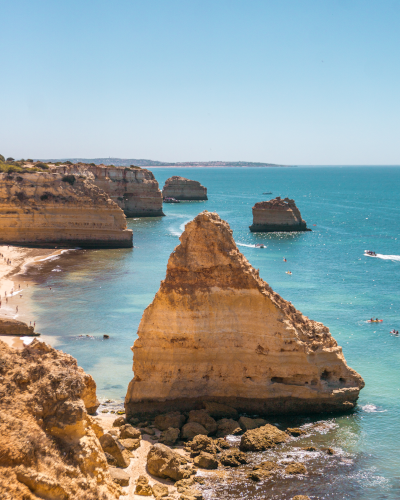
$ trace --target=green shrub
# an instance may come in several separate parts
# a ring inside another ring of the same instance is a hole
[[[96,166],[96,164],[95,163],[91,163],[88,165],[92,166]]]
[[[63,182],[67,182],[72,186],[75,182],[76,179],[74,175],[64,175],[62,179]]]
[[[4,156],[0,154],[0,162],[5,162],[5,157]]]
[[[65,161],[64,164],[72,165],[74,164],[70,161]]]
[[[41,169],[45,169],[45,170],[49,169],[49,166],[47,164],[40,162],[36,164],[35,167]]]
[[[32,163],[33,163],[33,159],[28,159],[25,161]]]
[[[10,157],[8,157],[6,161],[9,162],[15,161],[14,158]]]

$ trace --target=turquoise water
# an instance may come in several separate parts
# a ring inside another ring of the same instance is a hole
[[[400,481],[398,445],[400,436],[400,338],[389,333],[392,328],[400,329],[399,276],[400,272],[399,221],[400,167],[337,167],[313,168],[289,168],[153,169],[161,187],[167,177],[177,174],[198,180],[208,188],[209,201],[203,202],[187,202],[164,206],[166,217],[129,220],[128,225],[134,232],[134,249],[71,252],[54,261],[45,261],[40,272],[46,275],[46,282],[37,286],[33,296],[38,331],[50,336],[53,344],[77,358],[80,365],[96,379],[99,397],[122,399],[132,375],[132,345],[144,309],[152,300],[165,274],[167,261],[186,223],[203,210],[216,211],[229,222],[239,248],[272,288],[308,316],[327,325],[343,349],[347,362],[365,378],[366,386],[361,393],[358,410],[353,414],[329,419],[329,431],[313,435],[310,441],[337,447],[340,452],[327,466],[321,457],[310,458],[310,477],[296,480],[312,498],[341,499],[400,499]],[[255,202],[277,196],[294,198],[312,232],[295,234],[254,234],[247,230],[252,221],[251,208]],[[278,486],[266,497],[262,485],[244,487],[236,497],[229,484],[218,492],[220,498],[258,498],[286,499],[299,492],[283,482],[281,491]],[[381,257],[373,258],[362,255],[365,249],[375,250]],[[365,323],[371,316],[385,319],[380,325]],[[255,243],[265,243],[266,249],[254,248]],[[315,421],[299,418],[293,424]],[[103,333],[110,335],[110,340],[102,340]],[[95,339],[77,337],[91,334]],[[261,194],[266,191],[273,191],[271,196]]]

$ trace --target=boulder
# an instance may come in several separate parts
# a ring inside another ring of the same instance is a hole
[[[113,428],[109,430],[108,433],[114,437],[118,439],[120,437],[120,433],[119,428]]]
[[[285,473],[288,474],[292,475],[297,474],[306,474],[307,470],[303,463],[295,462],[288,464],[286,468],[285,469]]]
[[[215,420],[208,414],[206,410],[192,410],[189,414],[188,423],[193,423],[191,422],[197,423],[203,426],[207,430],[208,434],[214,434],[217,430],[217,424]]]
[[[114,437],[107,433],[102,436],[99,440],[103,450],[112,456],[116,459],[117,467],[125,468],[129,466],[130,462],[130,454],[119,441],[114,438]]]
[[[230,443],[224,439],[222,438],[218,438],[214,440],[215,445],[221,450],[224,450],[229,449],[232,447]]]
[[[288,428],[287,427],[286,432],[295,437],[299,437],[298,436],[307,434],[306,431],[300,428]]]
[[[140,430],[135,428],[131,425],[129,424],[125,424],[120,427],[120,438],[123,439],[141,439],[141,432]]]
[[[305,447],[302,447],[302,450],[310,452],[316,452],[317,450],[317,448],[313,446],[309,446]]]
[[[124,425],[125,423],[126,425],[126,421],[125,417],[121,416],[117,418],[116,418],[113,423],[113,427],[119,427]]]
[[[181,428],[184,424],[187,418],[179,412],[171,412],[166,414],[158,415],[155,419],[154,424],[156,428],[162,431],[166,430],[169,428]]]
[[[222,465],[232,467],[237,467],[242,464],[246,464],[247,460],[245,454],[237,449],[238,448],[231,448],[231,449],[223,453],[219,458]]]
[[[178,493],[182,493],[179,499],[188,500],[202,500],[203,497],[201,492],[192,487],[197,483],[202,483],[202,478],[198,477],[191,477],[191,478],[178,481],[174,484],[177,489]]]
[[[278,444],[286,442],[289,439],[289,435],[272,425],[268,424],[257,429],[253,429],[245,432],[241,438],[240,447],[240,451],[263,451],[269,448],[273,448]]]
[[[242,430],[239,425],[238,422],[232,419],[223,418],[223,419],[217,421],[217,431],[216,436],[219,437],[225,437],[225,436],[233,434],[237,429],[239,433],[243,431]]]
[[[154,497],[159,498],[167,497],[169,495],[169,491],[168,486],[157,483],[152,486],[152,492],[154,496]]]
[[[110,453],[104,452],[105,454],[106,459],[108,464],[112,466],[117,466],[117,462],[116,458],[109,454]]]
[[[238,419],[239,415],[236,409],[227,405],[210,401],[206,401],[204,404],[205,409],[209,415],[215,419]]]
[[[181,434],[182,439],[190,440],[194,438],[195,436],[200,435],[208,435],[208,431],[200,424],[195,422],[189,422],[182,427]]]
[[[267,424],[267,421],[263,419],[259,418],[254,419],[243,416],[239,418],[239,424],[241,428],[245,431],[254,429],[258,428]]]
[[[133,439],[130,438],[126,439],[121,439],[120,441],[121,445],[125,447],[127,450],[132,451],[138,449],[140,446],[141,440],[139,439]]]
[[[215,457],[215,455],[209,453],[203,452],[202,451],[199,455],[194,458],[194,463],[197,467],[205,469],[217,469],[218,467],[218,461]]]
[[[172,479],[173,481],[177,481],[188,478],[195,473],[191,464],[183,456],[160,443],[157,443],[150,448],[147,458],[147,467],[149,472],[155,476],[166,479]]]
[[[160,437],[159,441],[164,444],[170,446],[174,445],[179,437],[180,433],[180,429],[178,428],[173,428],[171,427],[164,431],[163,431]]]
[[[128,486],[129,484],[130,478],[129,474],[125,472],[126,471],[114,467],[110,467],[109,470],[111,477],[113,481],[121,486]]]
[[[211,438],[207,436],[203,435],[198,435],[193,438],[192,442],[188,444],[193,454],[204,452],[212,454],[216,454],[218,450],[215,441]]]
[[[280,465],[274,462],[270,461],[265,461],[261,463],[254,466],[253,469],[254,470],[263,470],[269,472],[276,471],[280,469],[281,467]]]
[[[137,480],[136,484],[135,493],[136,495],[147,496],[151,496],[153,495],[152,488],[149,484],[148,478],[144,475],[140,475]]]
[[[142,427],[140,430],[141,434],[144,435],[144,434],[151,435],[151,436],[155,435],[155,430],[149,427]]]
[[[272,473],[268,471],[265,471],[261,469],[257,469],[250,472],[247,476],[249,479],[255,482],[258,482],[268,478],[271,477]]]

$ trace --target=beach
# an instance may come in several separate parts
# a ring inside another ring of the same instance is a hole
[[[37,283],[32,279],[27,272],[30,267],[36,265],[46,259],[59,256],[64,250],[49,248],[32,248],[3,245],[0,248],[0,298],[1,302],[0,313],[0,319],[16,319],[34,325],[35,319],[30,300],[30,294],[32,289]],[[23,340],[19,337],[0,334],[0,339],[12,347],[20,349],[24,344]]]

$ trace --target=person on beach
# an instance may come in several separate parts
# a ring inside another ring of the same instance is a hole
[[[18,313],[18,306],[16,306],[16,313]]]

